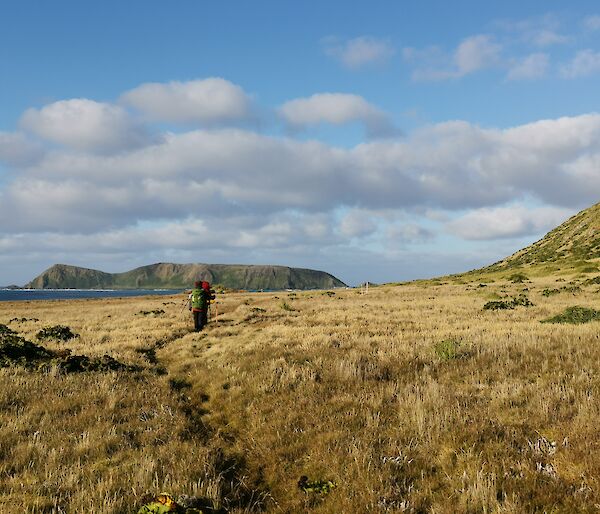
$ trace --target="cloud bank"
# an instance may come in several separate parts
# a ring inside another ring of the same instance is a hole
[[[367,258],[407,258],[409,248],[433,244],[440,236],[472,241],[511,239],[537,234],[555,225],[575,210],[595,203],[600,196],[600,114],[549,119],[505,129],[485,128],[462,120],[428,125],[403,136],[374,139],[349,147],[222,124],[238,122],[248,115],[250,95],[232,84],[206,79],[183,84],[184,88],[219,84],[240,101],[220,101],[211,111],[200,95],[190,101],[190,113],[183,117],[176,107],[184,105],[179,88],[173,96],[173,82],[152,90],[175,108],[169,121],[180,120],[181,128],[175,132],[163,132],[148,120],[155,116],[165,123],[168,117],[135,104],[129,91],[116,104],[85,99],[64,100],[24,112],[20,122],[21,132],[0,132],[0,159],[9,170],[0,183],[0,263],[19,255],[26,259],[43,256],[89,255],[149,261],[155,254],[159,260],[227,261],[231,255],[244,255],[249,262],[267,262],[281,259],[327,263],[349,253]],[[387,114],[359,95],[320,92],[310,97],[292,99],[280,105],[279,112],[286,125],[308,127],[318,124],[362,123],[370,133],[382,133],[391,123]],[[479,42],[461,52],[461,70],[473,70],[482,65]],[[140,111],[144,118],[137,118],[125,105]],[[192,117],[202,128],[189,128]]]

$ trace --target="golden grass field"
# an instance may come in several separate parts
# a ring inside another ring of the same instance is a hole
[[[42,327],[57,324],[70,326],[81,337],[66,343],[43,343],[46,347],[91,356],[108,354],[125,363],[143,367],[143,371],[62,374],[55,369],[36,372],[14,367],[0,369],[0,513],[136,513],[146,495],[164,491],[201,497],[226,512],[343,513],[390,512],[427,513],[552,513],[599,512],[600,502],[600,322],[577,325],[539,323],[571,305],[599,307],[598,285],[544,297],[542,290],[566,285],[551,278],[523,283],[498,280],[485,286],[453,279],[371,288],[366,295],[357,290],[228,294],[218,295],[219,321],[194,334],[190,314],[180,310],[182,297],[151,297],[120,299],[0,303],[0,320],[31,341]],[[536,305],[504,311],[482,311],[487,300],[524,293]],[[296,483],[303,474],[311,480],[332,480],[338,485],[327,494],[301,491]],[[39,318],[39,322],[8,322],[14,317]],[[165,314],[143,316],[141,310],[163,309]]]

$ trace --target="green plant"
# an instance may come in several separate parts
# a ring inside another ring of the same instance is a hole
[[[46,327],[41,330],[36,334],[36,338],[41,341],[51,339],[62,341],[67,341],[74,338],[79,337],[78,334],[73,333],[68,326],[60,325],[56,325],[54,326]]]
[[[456,359],[459,355],[459,351],[461,344],[457,341],[452,339],[448,339],[439,342],[434,345],[434,351],[438,358],[444,361],[449,360]]]
[[[139,312],[140,315],[147,316],[151,315],[158,316],[166,313],[165,312],[163,309],[155,309],[153,310],[149,310],[147,311],[143,310]]]
[[[484,305],[483,310],[504,310],[506,309],[511,310],[518,306],[529,307],[534,305],[529,299],[526,295],[520,295],[517,297],[515,297],[508,301],[504,300],[498,301],[489,301]]]
[[[514,283],[522,283],[529,280],[528,276],[523,273],[516,273],[508,277],[508,280]]]
[[[560,314],[550,318],[540,321],[543,323],[558,323],[581,324],[590,322],[600,320],[600,311],[596,311],[595,309],[578,306],[573,306],[566,309]]]
[[[549,297],[560,293],[560,290],[558,289],[551,289],[547,288],[543,290],[541,294],[545,297]]]

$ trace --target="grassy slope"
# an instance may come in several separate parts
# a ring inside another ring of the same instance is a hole
[[[417,284],[372,288],[367,296],[356,292],[224,295],[219,299],[220,319],[201,334],[191,333],[189,315],[180,311],[179,299],[156,298],[62,302],[0,303],[0,324],[14,317],[38,317],[41,321],[9,324],[31,340],[41,326],[57,323],[69,324],[82,338],[66,345],[76,353],[99,355],[106,353],[148,369],[143,373],[74,375],[38,374],[12,369],[0,370],[0,512],[12,505],[20,512],[60,509],[69,512],[134,513],[143,493],[165,491],[205,496],[237,513],[254,511],[339,513],[344,512],[595,512],[600,499],[599,434],[600,354],[597,322],[579,326],[542,324],[538,322],[572,305],[598,306],[598,285],[590,285],[544,297],[541,291],[566,285],[548,277],[524,285],[501,281],[483,287],[473,284]],[[486,300],[519,294],[525,290],[536,307],[494,312],[481,310]],[[325,497],[302,493],[295,484],[300,476],[334,479],[339,486]],[[460,343],[454,356],[435,349],[447,339]],[[165,309],[165,315],[141,316],[140,310]]]
[[[494,277],[508,276],[505,274],[522,272],[538,276],[558,275],[578,273],[591,273],[599,271],[600,257],[600,203],[578,213],[550,232],[542,239],[495,264],[479,270],[473,271],[463,275],[470,277],[481,276]]]

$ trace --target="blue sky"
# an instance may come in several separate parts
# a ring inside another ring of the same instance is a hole
[[[0,9],[0,283],[24,283],[55,261],[119,272],[156,261],[270,263],[325,269],[350,283],[393,281],[460,271],[495,261],[538,238],[573,213],[598,201],[600,194],[600,120],[597,96],[600,84],[600,11],[595,2],[340,2],[239,2],[159,1],[97,2],[6,1]]]

